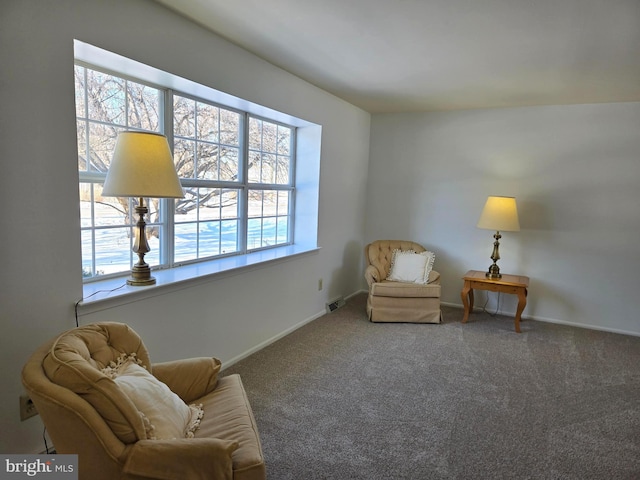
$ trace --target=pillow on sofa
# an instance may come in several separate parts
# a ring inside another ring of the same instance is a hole
[[[54,383],[68,389],[81,397],[95,408],[121,442],[130,444],[147,437],[144,421],[135,405],[110,377],[102,373],[101,369],[118,359],[125,352],[134,354],[138,362],[146,366],[150,365],[148,353],[139,336],[126,325],[112,322],[106,322],[78,327],[63,333],[53,342],[49,354],[43,359],[42,366],[48,378]]]
[[[392,254],[392,258],[390,271],[387,280],[423,284],[427,283],[433,264],[435,257],[435,253],[428,251],[417,253],[412,250],[403,251],[396,248]]]
[[[112,378],[142,414],[147,431],[147,439],[168,439],[194,437],[194,432],[199,426],[203,413],[202,405],[188,405],[165,384],[156,378],[143,367],[137,363],[134,356],[122,356],[117,363],[103,369],[103,373]]]

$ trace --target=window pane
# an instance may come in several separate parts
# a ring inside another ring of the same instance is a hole
[[[160,265],[160,246],[159,237],[160,229],[157,227],[146,228],[147,237],[147,241],[149,245],[150,251],[145,255],[144,260],[148,264],[152,267]],[[138,261],[137,254],[133,253],[133,257],[134,263]]]
[[[289,206],[290,192],[286,191],[278,191],[277,208],[277,215],[281,216],[285,215],[285,216],[289,214]]]
[[[252,249],[261,248],[262,226],[262,218],[253,218],[248,220],[247,243],[247,248],[251,250]]]
[[[132,232],[131,228],[125,227],[120,228],[104,228],[95,230],[95,243],[96,275],[124,272],[130,270],[132,263]]]
[[[269,122],[263,121],[262,136],[262,150],[266,152],[272,153],[276,153],[277,135],[277,125]]]
[[[238,205],[239,190],[235,189],[201,188],[191,188],[185,189],[185,197],[182,199],[177,199],[175,203],[175,222],[180,223],[225,219],[235,219],[239,218]]]
[[[191,188],[186,191],[185,199],[176,201],[176,212],[175,216],[176,228],[176,255],[175,260],[179,262],[198,259],[238,251],[238,225],[237,221],[238,191],[215,188]],[[234,220],[219,222],[223,214]]]
[[[265,190],[263,197],[264,198],[263,203],[264,203],[263,212],[263,216],[275,217],[278,213],[278,201],[280,197],[278,190]]]
[[[95,274],[93,270],[93,232],[90,230],[82,230],[81,233],[82,255],[82,274],[83,278],[89,278],[94,276]]]
[[[120,125],[125,125],[126,120],[125,109],[126,100],[125,91],[125,80],[108,74],[88,69],[87,72],[87,102],[89,118],[103,122]]]
[[[277,157],[276,176],[275,183],[282,185],[288,185],[290,182],[290,178],[289,174],[290,170],[290,157],[281,155]]]
[[[260,183],[286,185],[291,185],[291,145],[293,132],[292,128],[261,120],[249,118],[249,148],[248,181],[252,183]]]
[[[199,142],[197,145],[197,173],[196,178],[208,180],[219,180],[219,170],[218,172],[219,163],[218,158],[219,146],[216,144],[205,143]]]
[[[219,180],[224,181],[239,181],[239,149],[230,147],[222,147],[220,154],[220,167]]]
[[[198,191],[200,197],[199,200],[199,221],[212,220],[219,220],[221,215],[220,206],[221,189],[200,188]]]
[[[263,192],[260,190],[250,190],[248,196],[248,216],[251,218],[261,217],[263,214],[262,208],[263,206]]]
[[[159,131],[159,119],[160,93],[157,89],[134,82],[127,81],[128,103],[128,126],[150,131]]]
[[[277,236],[276,243],[279,244],[288,243],[288,230],[289,220],[287,216],[278,216],[277,219]]]
[[[197,222],[198,218],[198,214],[197,210],[198,204],[198,188],[184,188],[184,198],[175,200],[175,223]]]
[[[81,228],[93,227],[93,220],[92,209],[93,205],[92,184],[86,183],[80,183],[79,188],[80,207],[81,221]]]
[[[117,135],[122,129],[115,127],[91,122],[89,126],[89,153],[88,157],[89,161],[88,171],[99,172],[107,172],[115,146]]]
[[[211,188],[189,188],[185,190],[185,197],[182,199],[177,199],[175,203],[175,221],[180,223],[210,220],[219,220],[221,215],[220,206],[221,189]]]
[[[262,154],[261,171],[261,183],[275,183],[276,156],[272,154]]]
[[[161,200],[156,198],[150,199],[146,198],[145,201],[145,206],[147,207],[148,211],[144,218],[146,225],[147,223],[146,229],[148,236],[152,235],[157,238],[159,237],[160,233],[158,226],[161,221],[160,213],[161,205]],[[138,220],[138,216],[135,211],[135,206],[139,203],[132,198],[131,222],[133,226]]]
[[[249,204],[248,213],[249,217],[248,224],[248,241],[247,248],[252,249],[268,247],[289,242],[288,231],[289,220],[288,211],[290,193],[286,191],[266,190],[250,190],[248,197]]]
[[[131,210],[131,203],[128,198],[118,197],[101,197],[101,191],[102,189],[100,185],[94,185],[95,194],[95,198],[99,200],[94,205],[95,218],[94,219],[94,226],[98,227],[111,226],[130,226],[138,220],[133,221],[133,212]]]
[[[262,242],[261,246],[264,247],[276,244],[276,218],[265,218],[263,221],[263,225]]]
[[[238,199],[240,194],[240,190],[232,189],[222,189],[220,199],[221,211],[221,215],[223,219],[236,219],[240,217],[239,206]]]
[[[219,108],[203,103],[198,103],[197,110],[197,139],[209,141],[216,143],[220,142],[219,128],[220,112]]]
[[[277,153],[280,155],[289,155],[291,150],[292,129],[288,127],[284,127],[278,124],[277,135]]]
[[[238,146],[240,141],[240,114],[238,113],[222,109],[220,109],[220,143],[233,146]]]
[[[249,120],[249,149],[259,150],[262,148],[261,145],[262,125],[262,121],[252,117]]]
[[[211,222],[201,222],[199,225],[199,258],[204,258],[214,256],[220,254],[220,221],[213,221]]]
[[[221,253],[225,254],[237,252],[239,250],[238,225],[238,220],[223,220],[221,223]]]
[[[197,242],[198,236],[197,227],[197,223],[188,223],[184,224],[175,224],[175,262],[182,262],[197,259]]]
[[[277,213],[277,206],[278,192],[271,190],[265,190],[263,193],[263,216],[267,217],[268,216],[275,216]]]
[[[195,136],[195,101],[179,96],[174,96],[174,134],[179,136],[191,138]]]
[[[85,121],[77,121],[77,137],[78,159],[78,167],[79,171],[87,171],[88,167],[87,158],[87,125]]]
[[[77,118],[86,118],[85,115],[85,68],[77,65],[74,67],[75,89],[75,94],[76,114]]]
[[[240,114],[230,111],[202,102],[190,100],[175,94],[174,99],[174,125],[175,123],[174,155],[179,177],[184,178],[213,181],[239,181],[239,148],[234,147],[239,145],[241,120]]]
[[[174,161],[179,178],[195,178],[195,142],[188,140],[176,139],[174,143]]]
[[[260,152],[254,151],[249,151],[248,172],[248,181],[252,183],[260,183],[261,173],[262,156]]]

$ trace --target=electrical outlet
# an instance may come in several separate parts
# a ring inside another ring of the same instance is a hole
[[[323,280],[321,277],[318,281],[318,291],[321,291],[323,288]]]
[[[26,395],[20,395],[20,416],[21,422],[31,417],[38,415],[38,412],[32,400]]]

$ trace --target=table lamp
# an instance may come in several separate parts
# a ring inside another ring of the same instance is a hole
[[[502,277],[496,261],[500,259],[499,250],[499,239],[501,238],[500,231],[520,231],[516,201],[515,197],[489,196],[482,211],[477,227],[497,231],[494,235],[495,240],[491,257],[493,263],[489,268],[486,277],[498,279]]]
[[[136,225],[135,238],[133,250],[138,256],[138,261],[132,268],[127,284],[134,286],[152,285],[156,283],[149,266],[144,260],[145,254],[151,251],[146,237],[144,216],[148,213],[148,209],[144,204],[144,198],[184,198],[183,193],[166,137],[160,134],[147,132],[127,131],[119,133],[113,157],[104,183],[102,195],[114,197],[138,197],[139,201],[135,209],[139,219]]]

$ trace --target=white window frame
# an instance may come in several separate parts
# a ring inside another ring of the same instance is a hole
[[[144,130],[163,134],[166,117],[164,109],[164,98],[166,98],[166,91],[162,87],[103,68],[98,68],[85,62],[76,61],[75,66],[83,67],[86,81],[87,69],[91,69],[100,73],[112,76],[118,79],[143,85],[158,90],[160,96],[158,118],[159,125],[157,130]],[[164,199],[159,199],[159,206],[161,217],[159,221],[152,222],[147,219],[147,226],[160,225],[165,231],[161,238],[159,251],[155,253],[160,257],[161,263],[160,268],[170,265],[167,255],[169,240],[167,218],[167,213],[169,205]],[[130,269],[135,261],[134,254],[131,248],[133,244],[135,221],[132,217],[129,224],[124,222],[117,227],[101,226],[81,227],[81,231],[91,232],[92,272],[95,268],[96,248],[95,233],[101,230],[129,228],[131,233],[129,243],[129,257]],[[124,124],[111,123],[90,119],[88,115],[87,98],[85,89],[84,102],[85,108],[81,118],[76,117],[76,123],[81,120],[87,129],[86,134],[87,145],[85,147],[87,154],[89,150],[89,140],[90,124],[99,125],[105,125],[124,130],[133,129],[128,123],[128,104],[126,95],[125,97],[125,115],[127,119]],[[106,172],[92,171],[82,171],[78,170],[79,184],[91,184],[91,219],[94,220],[95,209],[94,190],[96,185],[102,185],[107,176]],[[127,270],[117,273],[83,278],[83,282],[99,281],[101,278],[118,277],[124,274]],[[129,211],[133,212],[134,199],[130,197],[127,201],[129,205]]]
[[[292,242],[286,245],[250,251],[244,249],[243,253],[207,261],[195,261],[186,265],[154,271],[157,282],[156,286],[146,288],[122,286],[124,275],[116,278],[100,278],[84,284],[84,299],[79,303],[79,307],[101,309],[103,304],[118,303],[122,296],[134,294],[142,297],[155,295],[154,291],[189,282],[206,282],[213,276],[229,274],[240,269],[248,269],[266,262],[278,261],[318,250],[318,210],[320,150],[322,126],[240,99],[118,55],[76,40],[74,45],[76,61],[101,70],[148,84],[178,91],[182,94],[203,99],[208,102],[219,104],[224,108],[241,110],[247,114],[271,122],[281,124],[295,128],[292,155],[296,154],[291,175],[293,185],[303,185],[303,187],[294,187],[294,194],[289,206],[292,211],[289,225]],[[305,166],[300,168],[300,161]],[[275,188],[283,188],[282,184]]]

